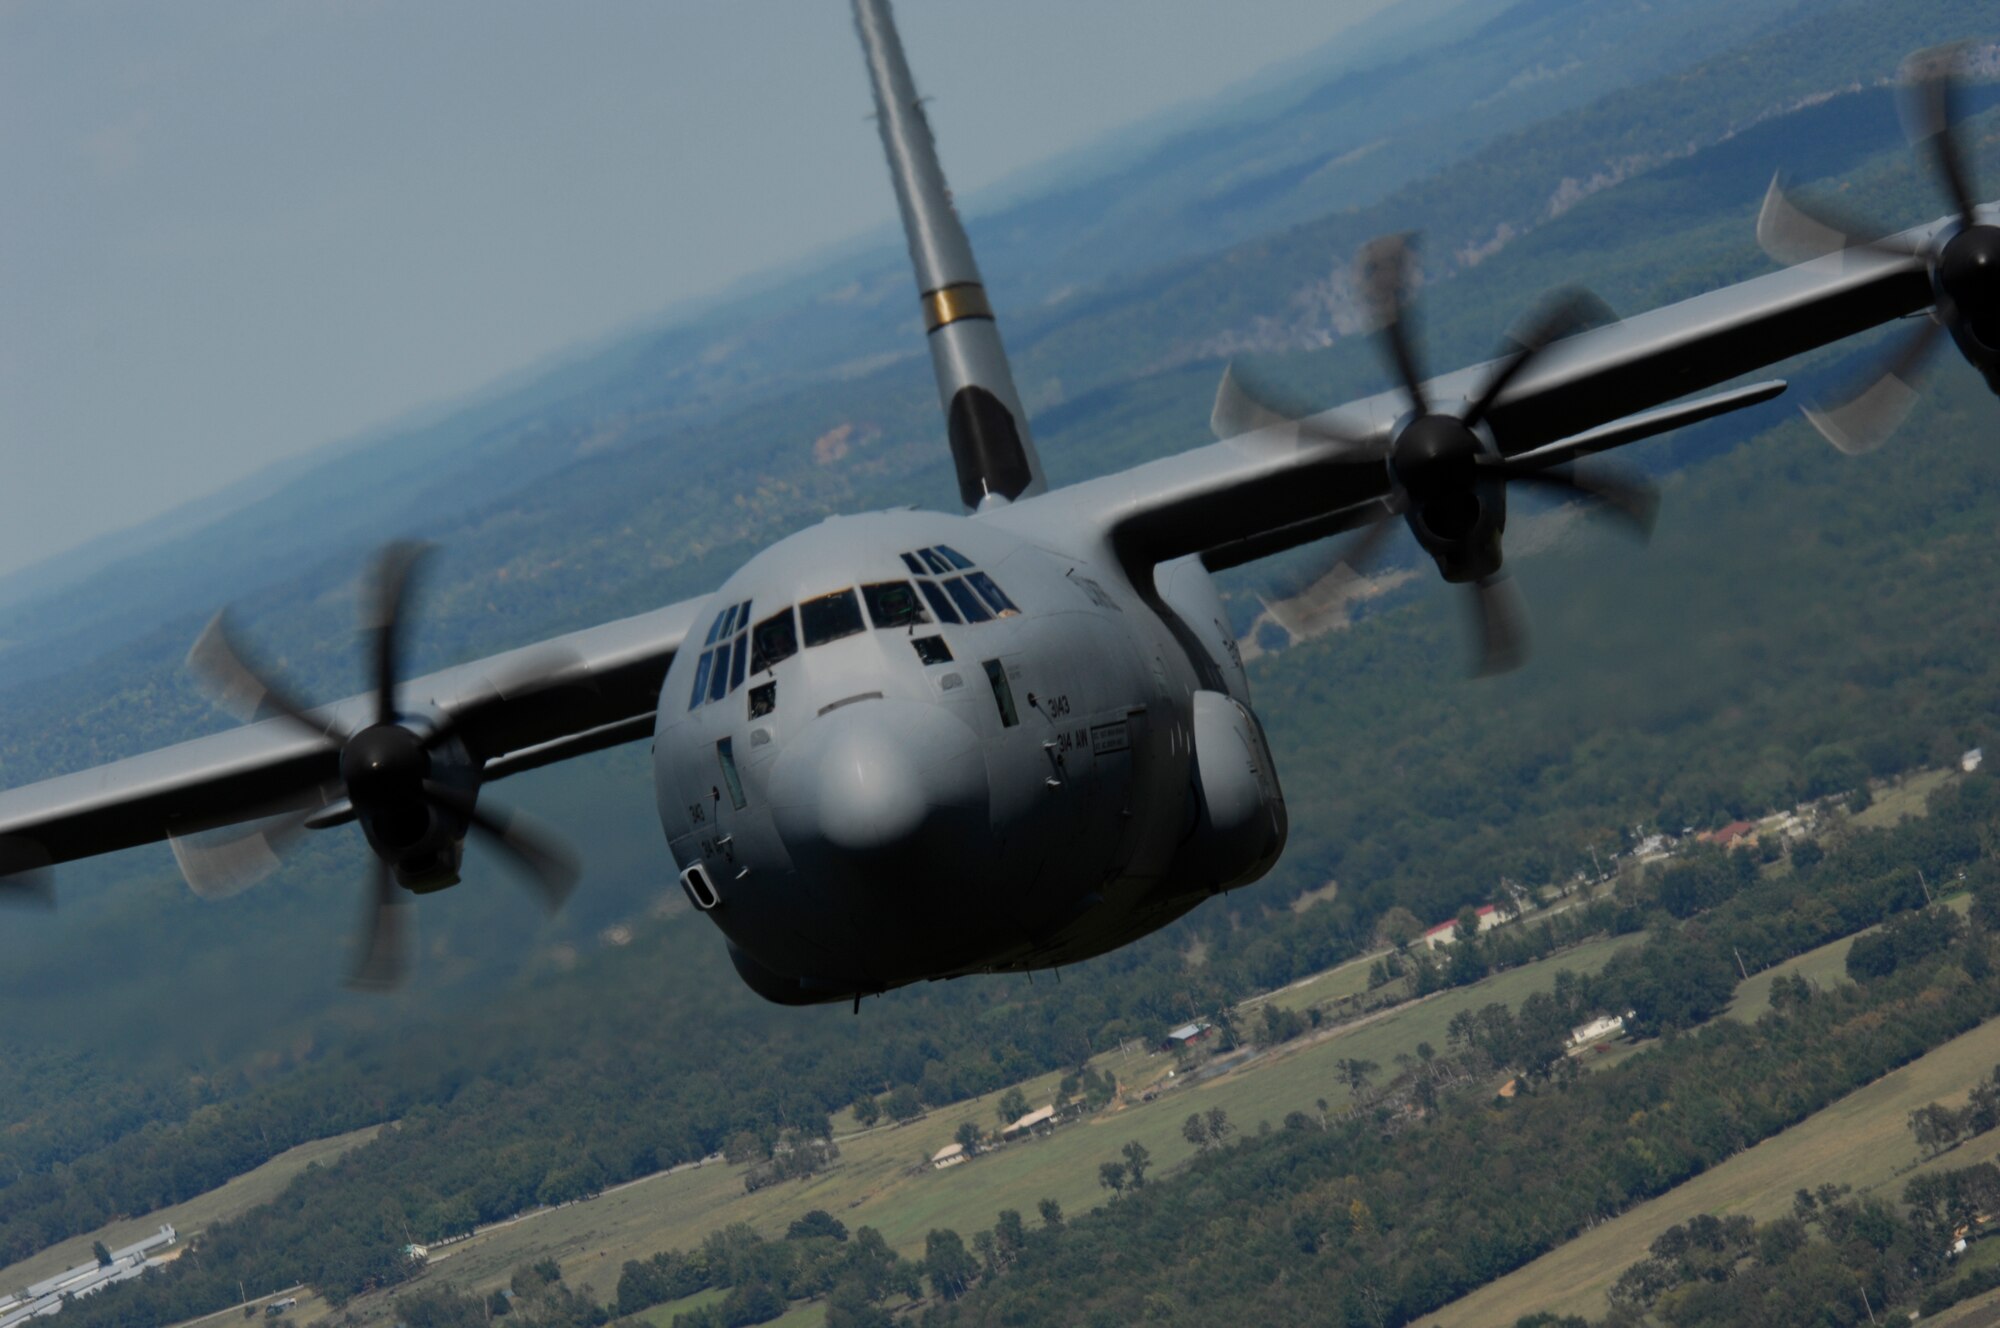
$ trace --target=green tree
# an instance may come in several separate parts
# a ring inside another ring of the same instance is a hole
[[[1423,923],[1411,910],[1396,904],[1384,912],[1378,925],[1378,935],[1398,950],[1407,949],[1425,930]]]
[[[955,1230],[948,1229],[931,1229],[925,1241],[924,1272],[936,1296],[947,1301],[956,1300],[972,1283],[978,1273],[978,1265]]]
[[[1045,1227],[1049,1229],[1060,1228],[1063,1224],[1063,1216],[1060,1204],[1053,1198],[1042,1198],[1038,1204],[1038,1211]]]
[[[102,1240],[95,1240],[92,1244],[92,1250],[100,1267],[109,1267],[113,1262],[111,1253]]]
[[[1025,1095],[1017,1086],[1007,1090],[998,1101],[995,1111],[1000,1123],[1004,1128],[1027,1113],[1029,1109]]]
[[[1127,1143],[1121,1151],[1125,1160],[1131,1188],[1136,1190],[1145,1187],[1145,1173],[1150,1164],[1150,1152],[1137,1139]]]
[[[853,1113],[858,1123],[865,1128],[874,1126],[882,1115],[880,1104],[872,1094],[865,1094],[857,1098],[853,1106]]]
[[[886,1112],[895,1123],[900,1124],[916,1119],[923,1114],[923,1105],[915,1088],[907,1084],[897,1086],[889,1095],[886,1104]]]
[[[1183,1123],[1181,1132],[1188,1142],[1200,1150],[1205,1150],[1210,1140],[1207,1125],[1201,1113],[1191,1113]]]
[[[1379,1064],[1370,1060],[1358,1058],[1342,1058],[1336,1062],[1337,1077],[1355,1098],[1362,1098],[1366,1093],[1373,1076],[1380,1068]]]
[[[999,1211],[993,1231],[1003,1260],[1009,1261],[1025,1247],[1027,1242],[1027,1233],[1022,1217],[1018,1210],[1004,1209]]]
[[[786,1233],[786,1239],[795,1240],[828,1237],[838,1242],[846,1242],[849,1233],[842,1222],[823,1209],[813,1209],[790,1223]]]
[[[983,1134],[976,1122],[968,1119],[960,1124],[955,1134],[955,1141],[969,1154],[977,1153],[983,1138]]]
[[[1123,1192],[1126,1182],[1126,1169],[1124,1163],[1108,1161],[1100,1164],[1099,1179],[1101,1187],[1111,1191],[1115,1196]]]

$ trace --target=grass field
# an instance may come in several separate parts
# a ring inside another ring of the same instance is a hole
[[[1929,1328],[2000,1328],[2000,1289],[1968,1300],[1924,1321]]]
[[[374,1137],[381,1127],[375,1126],[326,1139],[313,1141],[288,1150],[255,1169],[185,1202],[145,1215],[113,1222],[95,1231],[72,1237],[0,1272],[0,1286],[23,1287],[92,1259],[92,1241],[101,1240],[113,1250],[153,1234],[163,1222],[173,1225],[182,1240],[212,1223],[225,1220],[272,1199],[313,1161],[323,1163]]]
[[[1802,975],[1818,987],[1827,988],[1847,983],[1845,961],[1849,950],[1857,937],[1875,929],[1871,928],[1855,935],[1842,938],[1756,974],[1740,984],[1724,1016],[1751,1023],[1770,1008],[1770,992],[1776,978]],[[1971,894],[1961,893],[1945,900],[1945,904],[1963,914],[1971,907]]]
[[[1265,1002],[1283,1009],[1302,1011],[1311,1006],[1329,1004],[1341,999],[1366,993],[1369,968],[1382,959],[1385,952],[1377,952],[1363,956],[1262,997],[1246,1002],[1244,1007],[1253,1012]]]
[[[1879,791],[1870,807],[1852,817],[1854,825],[1870,828],[1887,828],[1906,818],[1924,816],[1927,811],[1926,801],[1930,795],[1960,773],[1955,769],[1941,768],[1914,772],[1889,788]]]
[[[1597,1317],[1607,1312],[1605,1291],[1623,1270],[1639,1259],[1659,1233],[1700,1213],[1747,1214],[1762,1219],[1786,1212],[1798,1187],[1838,1182],[1896,1197],[1909,1177],[1929,1169],[1962,1167],[2000,1155],[2000,1131],[1975,1139],[1923,1165],[1907,1124],[1908,1112],[1931,1101],[1961,1104],[1971,1085],[2000,1064],[2000,1020],[1971,1031],[1674,1190],[1592,1230],[1424,1320],[1449,1328],[1513,1324],[1518,1317],[1540,1310]]]
[[[1196,1084],[1178,1075],[1153,1103],[1132,1101],[1039,1139],[1006,1147],[944,1172],[931,1171],[925,1162],[969,1118],[990,1129],[996,1122],[997,1094],[941,1109],[912,1124],[842,1137],[840,1164],[818,1177],[745,1195],[741,1168],[716,1163],[664,1175],[482,1233],[441,1252],[423,1279],[481,1291],[501,1285],[521,1262],[551,1256],[562,1262],[568,1284],[610,1300],[623,1262],[670,1248],[691,1248],[708,1232],[741,1220],[769,1238],[809,1209],[824,1208],[852,1227],[872,1224],[902,1253],[918,1255],[930,1229],[949,1226],[966,1236],[992,1225],[999,1210],[1013,1208],[1034,1224],[1039,1199],[1055,1198],[1068,1214],[1080,1213],[1104,1201],[1097,1168],[1135,1140],[1151,1152],[1156,1174],[1183,1161],[1195,1151],[1179,1132],[1188,1113],[1221,1107],[1238,1130],[1278,1124],[1290,1110],[1316,1111],[1322,1097],[1336,1110],[1347,1100],[1333,1067],[1343,1056],[1374,1061],[1393,1074],[1396,1057],[1427,1041],[1443,1051],[1446,1025],[1456,1012],[1496,1002],[1512,1005],[1551,985],[1557,970],[1596,971],[1617,950],[1642,938],[1596,941],[1543,961],[1266,1052],[1226,1074]],[[1140,1052],[1098,1058],[1128,1087],[1173,1067],[1173,1058]],[[349,1307],[359,1319],[386,1321],[389,1307],[371,1296]],[[1052,1074],[1026,1086],[1031,1105],[1047,1101],[1055,1086]]]

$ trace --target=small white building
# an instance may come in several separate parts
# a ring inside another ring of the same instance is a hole
[[[942,1170],[951,1166],[962,1164],[970,1158],[962,1144],[954,1142],[943,1147],[931,1156],[930,1163],[933,1168]]]
[[[1591,1043],[1623,1033],[1626,1019],[1618,1014],[1599,1017],[1573,1029],[1566,1044],[1572,1049],[1579,1049]]]
[[[1053,1104],[1028,1112],[1003,1129],[1002,1138],[1009,1140],[1014,1140],[1036,1132],[1045,1132],[1053,1127],[1055,1112]]]
[[[1960,759],[1961,772],[1970,773],[1980,768],[1983,762],[1983,748],[1974,748],[1963,753]]]

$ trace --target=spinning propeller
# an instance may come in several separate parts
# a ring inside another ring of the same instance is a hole
[[[1935,296],[1934,311],[1893,343],[1864,385],[1834,404],[1806,408],[1805,415],[1819,432],[1844,453],[1861,454],[1880,446],[1897,428],[1917,400],[1913,380],[1936,347],[1939,331],[1948,331],[1967,360],[1980,370],[1996,394],[2000,394],[2000,225],[1981,221],[1965,146],[1957,125],[1963,48],[1954,46],[1919,53],[1905,62],[1900,106],[1906,134],[1912,145],[1929,156],[1955,207],[1956,226],[1927,241],[1897,235],[1868,241],[1858,238],[1880,230],[1803,207],[1786,195],[1781,176],[1772,181],[1756,226],[1759,243],[1777,262],[1798,263],[1848,249],[1924,260]]]
[[[361,632],[372,669],[372,719],[359,727],[344,728],[324,710],[316,716],[245,661],[230,638],[225,614],[217,614],[191,651],[187,663],[220,707],[245,719],[279,716],[312,734],[337,755],[341,798],[322,807],[284,810],[245,825],[172,840],[175,854],[192,889],[208,898],[234,893],[264,876],[302,832],[358,820],[375,857],[364,922],[364,950],[349,980],[356,987],[383,989],[400,983],[404,969],[401,887],[421,894],[456,884],[465,834],[476,831],[522,868],[551,912],[561,905],[576,882],[577,866],[563,844],[503,809],[478,806],[479,764],[468,751],[452,716],[403,713],[396,704],[407,596],[425,548],[396,542],[379,554],[364,594]]]
[[[1391,518],[1400,516],[1447,581],[1470,586],[1469,610],[1479,647],[1475,672],[1482,675],[1515,669],[1526,656],[1526,619],[1518,595],[1501,566],[1506,487],[1516,483],[1587,501],[1642,535],[1649,534],[1658,498],[1643,480],[1574,470],[1569,464],[1590,449],[1559,444],[1511,459],[1501,454],[1484,422],[1505,388],[1557,341],[1603,320],[1608,312],[1599,300],[1581,291],[1564,292],[1534,314],[1476,391],[1462,405],[1429,400],[1411,327],[1414,320],[1409,294],[1409,237],[1397,235],[1375,240],[1363,248],[1357,269],[1385,352],[1409,403],[1409,412],[1386,440],[1359,437],[1322,418],[1298,419],[1265,403],[1227,373],[1215,408],[1218,421],[1255,425],[1291,421],[1302,437],[1332,449],[1337,460],[1385,465],[1390,488],[1379,517],[1322,565],[1317,583],[1340,564],[1357,569],[1372,559],[1392,532]]]

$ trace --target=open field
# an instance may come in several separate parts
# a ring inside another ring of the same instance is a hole
[[[1266,1003],[1282,1009],[1303,1011],[1308,1007],[1325,1004],[1367,992],[1368,969],[1388,952],[1373,952],[1280,989],[1266,996],[1254,998],[1244,1003],[1245,1009],[1253,1012]]]
[[[1607,1311],[1606,1289],[1667,1228],[1702,1213],[1723,1215],[1743,1213],[1762,1219],[1788,1211],[1796,1188],[1832,1182],[1899,1197],[1904,1182],[1921,1171],[1962,1167],[2000,1155],[2000,1130],[1973,1140],[1918,1167],[1919,1151],[1907,1129],[1908,1112],[1929,1102],[1962,1103],[1970,1086],[2000,1064],[2000,1020],[1977,1028],[1673,1190],[1587,1232],[1532,1263],[1424,1319],[1449,1328],[1507,1325],[1536,1310],[1598,1317]]]
[[[1770,1008],[1770,992],[1776,978],[1802,975],[1818,987],[1828,988],[1849,982],[1845,968],[1847,954],[1855,940],[1875,928],[1869,928],[1860,933],[1840,939],[1753,975],[1745,982],[1739,983],[1735,996],[1723,1016],[1745,1022],[1753,1022]],[[1960,893],[1945,900],[1945,905],[1963,914],[1971,907],[1971,894]]]
[[[92,1241],[100,1240],[114,1250],[154,1233],[163,1222],[174,1226],[182,1240],[214,1222],[225,1220],[275,1198],[292,1179],[314,1162],[324,1163],[373,1138],[381,1126],[373,1126],[334,1137],[308,1142],[280,1154],[264,1164],[186,1202],[137,1217],[116,1221],[92,1232],[73,1237],[0,1271],[0,1286],[25,1286],[92,1259]]]
[[[637,1182],[592,1199],[487,1230],[438,1252],[419,1286],[436,1279],[466,1290],[500,1286],[519,1263],[551,1255],[562,1263],[568,1284],[610,1299],[623,1263],[669,1248],[694,1246],[707,1233],[738,1220],[771,1237],[810,1209],[825,1208],[850,1226],[873,1225],[903,1254],[919,1254],[929,1229],[948,1226],[967,1236],[992,1225],[998,1211],[1013,1207],[1034,1223],[1037,1202],[1049,1196],[1074,1215],[1103,1201],[1097,1169],[1135,1140],[1150,1151],[1156,1173],[1183,1161],[1195,1151],[1179,1132],[1188,1113],[1221,1107],[1238,1130],[1278,1124],[1290,1110],[1316,1111],[1319,1098],[1336,1110],[1348,1100],[1333,1067],[1343,1056],[1374,1061],[1392,1073],[1396,1057],[1427,1041],[1443,1051],[1446,1025],[1456,1012],[1498,1002],[1512,1005],[1551,985],[1558,970],[1594,971],[1637,936],[1589,943],[1543,961],[1261,1053],[1227,1073],[1196,1083],[1181,1075],[1153,1102],[1130,1101],[1047,1136],[1000,1149],[969,1164],[936,1173],[923,1164],[968,1118],[990,1130],[997,1122],[997,1094],[933,1111],[918,1122],[842,1137],[839,1165],[820,1176],[746,1195],[740,1168],[717,1162]],[[1113,1053],[1097,1059],[1130,1088],[1174,1066],[1168,1055]],[[1051,1074],[1024,1086],[1031,1103],[1047,1102],[1056,1082]],[[350,1307],[369,1318],[387,1318],[387,1303],[371,1296]]]
[[[1931,1328],[2000,1328],[2000,1289],[1970,1299],[1924,1321]]]
[[[1869,828],[1887,828],[1906,818],[1924,816],[1927,810],[1926,801],[1930,795],[1959,774],[1955,768],[1941,768],[1914,772],[1906,776],[1890,787],[1878,792],[1872,805],[1852,817],[1853,825]]]

